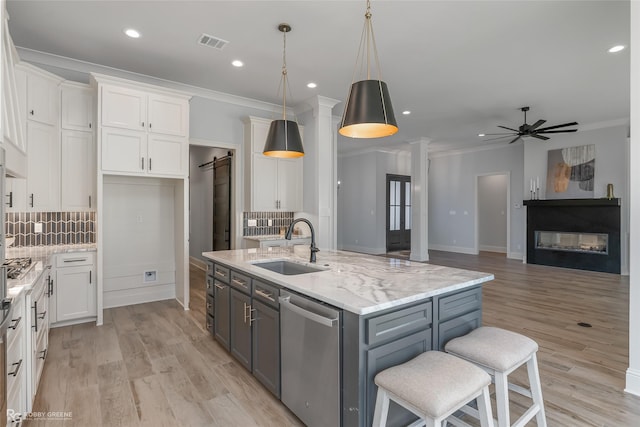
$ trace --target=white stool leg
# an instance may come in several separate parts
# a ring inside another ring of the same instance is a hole
[[[374,416],[372,424],[373,427],[385,427],[387,419],[389,404],[389,398],[387,393],[383,388],[378,387],[376,399],[376,403],[374,412]]]
[[[493,419],[490,400],[489,390],[488,386],[483,388],[482,394],[477,398],[477,403],[479,414],[481,427],[494,427]]]
[[[509,400],[508,378],[506,374],[499,372],[495,372],[494,375],[496,397],[497,411],[498,427],[510,427]]]
[[[527,367],[533,403],[538,405],[539,410],[536,416],[537,427],[546,427],[546,417],[544,408],[544,404],[538,367],[536,354],[534,353],[527,363]]]

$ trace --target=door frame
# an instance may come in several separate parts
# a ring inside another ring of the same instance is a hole
[[[389,209],[390,205],[389,182],[396,180],[403,182],[409,182],[411,189],[412,187],[412,175],[406,175],[396,174],[390,173],[386,173],[385,176],[385,244],[385,251],[389,253],[389,238],[390,216]],[[406,205],[406,192],[403,188],[401,191],[405,196],[402,201],[401,213],[405,213],[404,208]],[[411,250],[411,229],[408,230],[404,229],[405,232],[409,231],[409,245],[407,249],[400,249],[403,250]],[[404,214],[401,217],[401,223],[404,223]],[[413,197],[410,189],[409,193],[409,197]],[[412,199],[410,203],[414,203]],[[412,228],[413,224],[411,224]]]
[[[509,259],[511,252],[511,171],[496,171],[494,172],[489,172],[480,174],[476,174],[475,179],[474,199],[475,213],[475,222],[474,226],[475,230],[474,247],[474,253],[479,255],[479,207],[478,200],[479,180],[481,177],[498,175],[505,175],[507,178],[506,201],[507,199],[507,230],[506,255]]]

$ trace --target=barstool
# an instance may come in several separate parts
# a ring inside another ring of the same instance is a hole
[[[422,418],[412,425],[425,425],[431,427],[446,426],[446,418],[473,400],[477,400],[481,427],[493,427],[489,390],[491,379],[487,373],[470,363],[444,352],[428,351],[403,364],[392,367],[378,373],[374,380],[378,388],[373,423],[373,427],[386,426],[390,399]]]
[[[518,427],[523,426],[535,416],[538,427],[546,427],[546,420],[544,406],[537,362],[537,356],[538,344],[533,340],[523,335],[510,331],[493,327],[480,327],[466,335],[449,341],[445,346],[445,350],[451,354],[469,361],[482,368],[492,376],[495,383],[498,427]],[[510,424],[509,401],[509,389],[532,399],[533,403],[513,425]],[[524,388],[508,382],[508,375],[526,362],[530,389]]]

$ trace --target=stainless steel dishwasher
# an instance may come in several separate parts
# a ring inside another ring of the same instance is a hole
[[[298,295],[282,291],[280,296],[281,342],[281,401],[309,427],[324,426],[335,427],[340,425],[340,340],[341,314],[339,310]]]

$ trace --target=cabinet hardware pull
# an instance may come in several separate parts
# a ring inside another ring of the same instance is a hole
[[[38,316],[37,305],[37,301],[34,301],[33,309],[34,311],[34,325],[32,326],[35,330],[36,334],[38,331]]]
[[[149,124],[149,129],[153,128],[152,127],[152,125],[150,122]]]
[[[92,124],[90,122],[89,124],[89,128],[91,129],[92,128]]]
[[[220,270],[217,270],[216,268],[215,274],[222,277],[226,277],[226,273],[224,271]]]
[[[50,298],[53,294],[53,278],[52,280],[50,276],[47,278],[48,282],[49,291],[48,295]]]
[[[89,283],[92,284],[92,272],[90,269],[89,274]]]
[[[87,260],[86,256],[85,258],[80,258],[66,259],[62,262],[66,263],[79,262],[87,261]]]
[[[272,296],[272,294],[264,291],[260,289],[256,289],[255,292],[256,294],[273,302],[277,302],[276,301]]]
[[[87,196],[89,197],[89,208],[92,208],[92,199],[91,195]]]
[[[45,319],[47,311],[45,311],[41,313],[39,319],[43,320],[44,319]]]
[[[253,318],[251,314],[257,311],[257,309],[253,308],[250,306],[249,307],[249,325],[251,326],[253,322],[258,320],[257,318]]]
[[[31,110],[30,112],[30,116],[31,114],[33,117],[34,113],[34,110]]]
[[[206,306],[207,310],[210,310],[212,307],[211,303],[206,303]]]
[[[141,160],[142,160],[141,169],[144,170],[144,157],[142,157]]]
[[[8,375],[16,377],[21,367],[23,360],[24,359],[20,359],[19,362],[16,363],[12,363],[12,366],[15,366],[15,368],[13,372],[9,372]]]
[[[215,285],[216,287],[217,288],[221,290],[224,290],[225,288],[225,287],[216,283]]]
[[[149,169],[151,172],[152,168],[152,160],[150,157],[148,162],[149,164]]]
[[[236,279],[235,277],[233,280],[232,278],[232,282],[246,289],[248,287],[246,283],[246,281]]]
[[[31,193],[30,198],[30,207],[34,208],[34,195],[35,194]]]
[[[145,123],[143,122],[142,121],[141,125],[144,129],[145,126]]]
[[[8,326],[10,328],[14,330],[16,330],[16,329],[20,322],[22,318],[22,316],[16,319],[12,319],[12,322],[16,322]]]
[[[41,355],[39,358],[44,360],[46,358],[47,350],[48,349],[45,349],[39,352],[42,353],[42,357]]]
[[[8,195],[5,196],[7,196],[9,200],[6,204],[11,208],[13,207],[13,191],[10,191]]]
[[[251,305],[247,305],[246,303],[243,303],[244,307],[244,323],[248,323],[247,322],[248,319],[249,321],[250,326],[252,321],[251,316],[251,312],[256,310],[251,308]]]

